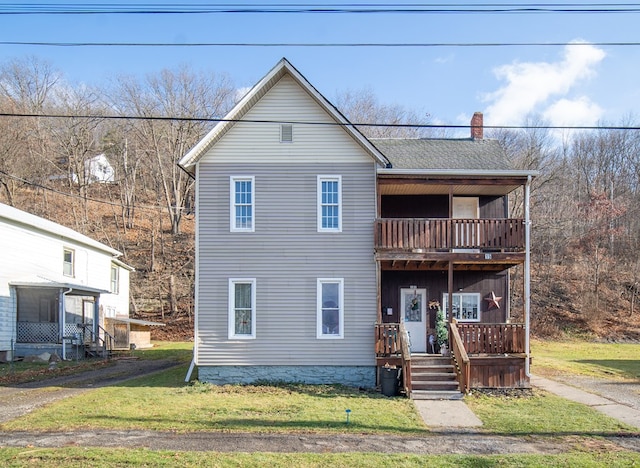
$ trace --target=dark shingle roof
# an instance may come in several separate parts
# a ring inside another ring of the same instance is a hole
[[[505,152],[497,140],[485,139],[480,140],[466,139],[371,139],[370,141],[388,158],[394,169],[423,169],[430,170],[437,169],[460,170],[510,170],[514,169]]]

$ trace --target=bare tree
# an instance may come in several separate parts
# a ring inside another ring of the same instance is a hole
[[[1,183],[8,197],[12,200],[11,187],[14,179],[9,176],[45,181],[52,168],[53,161],[50,157],[50,138],[42,119],[33,117],[8,117],[2,119],[2,140],[0,144],[2,156],[1,166],[5,173],[0,175]],[[34,57],[27,57],[22,59],[14,59],[0,65],[0,106],[9,112],[20,114],[38,114],[48,109],[51,104],[52,94],[60,80],[60,73],[56,71],[50,63]]]
[[[204,122],[190,119],[199,118],[213,118],[223,116],[231,106],[235,91],[227,77],[193,72],[188,68],[184,67],[177,70],[164,70],[156,74],[147,76],[143,81],[132,78],[120,78],[117,87],[117,100],[113,105],[124,114],[149,118],[136,123],[133,128],[140,156],[144,155],[145,163],[153,177],[159,196],[164,202],[171,219],[171,232],[177,235],[180,231],[180,222],[188,195],[193,186],[193,180],[176,165],[179,159],[202,138],[208,129]],[[153,117],[161,117],[169,119],[157,120]]]
[[[353,124],[361,124],[356,126],[364,135],[370,138],[423,138],[436,136],[435,130],[429,128],[413,127],[409,125],[428,125],[431,117],[427,112],[422,116],[399,105],[389,105],[381,104],[371,90],[361,90],[359,91],[346,91],[339,94],[336,99],[336,106]],[[445,136],[443,132],[438,136]]]

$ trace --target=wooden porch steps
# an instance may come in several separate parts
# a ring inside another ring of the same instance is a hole
[[[450,358],[437,355],[417,354],[411,354],[411,393],[410,397],[413,399],[433,399],[437,400],[446,399],[461,399],[463,395],[459,390],[459,385],[453,364]]]

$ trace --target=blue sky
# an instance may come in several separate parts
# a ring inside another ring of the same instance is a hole
[[[0,61],[32,55],[51,61],[71,83],[101,84],[120,73],[139,75],[187,64],[197,70],[227,73],[239,87],[253,86],[282,56],[286,57],[331,101],[340,91],[369,89],[383,104],[398,104],[419,114],[430,114],[433,122],[466,125],[474,111],[484,111],[486,125],[519,125],[529,115],[538,115],[557,125],[593,125],[599,122],[618,123],[638,109],[640,102],[640,47],[583,46],[579,47],[395,48],[347,48],[249,47],[245,48],[185,47],[154,48],[134,47],[47,47],[0,45]],[[195,42],[374,43],[573,42],[636,42],[640,14],[397,14],[251,14],[108,15],[0,15],[0,41],[89,42]]]

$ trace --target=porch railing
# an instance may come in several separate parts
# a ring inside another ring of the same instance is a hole
[[[402,363],[401,372],[403,388],[408,396],[411,391],[411,355],[409,345],[409,337],[404,324],[392,323],[376,323],[374,328],[375,332],[375,351],[377,357],[399,357]]]
[[[21,321],[17,322],[16,339],[18,343],[59,343],[59,324],[54,322],[24,322]]]
[[[451,351],[457,367],[458,378],[459,384],[459,388],[462,393],[468,393],[470,389],[470,373],[471,369],[469,357],[466,351],[459,332],[455,319],[450,325],[450,335]]]
[[[498,250],[503,251],[523,251],[525,247],[525,239],[524,220],[519,218],[497,219],[454,219],[434,218],[426,219],[389,218],[376,220],[374,234],[375,249],[412,250],[419,249],[430,251],[461,249]]]
[[[525,331],[524,324],[507,324],[457,323],[456,327],[463,346],[465,350],[468,354],[506,354],[525,353]]]

